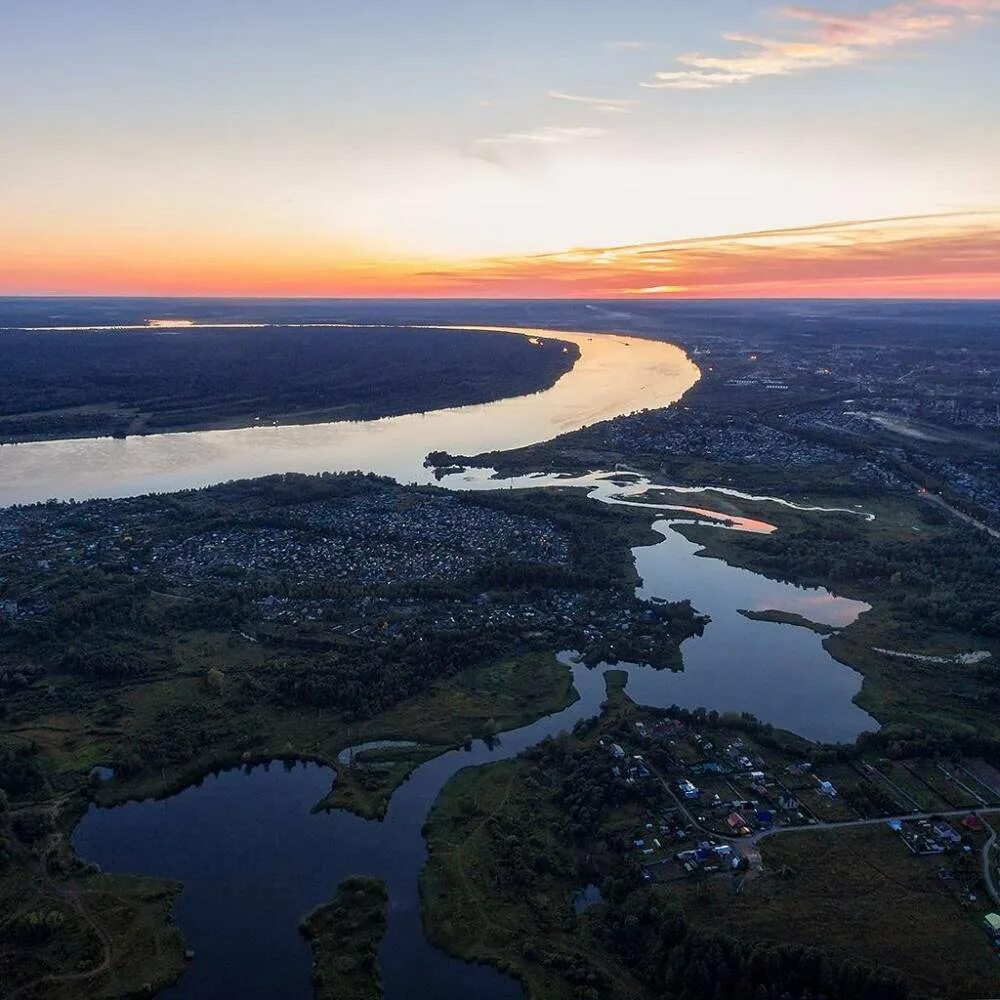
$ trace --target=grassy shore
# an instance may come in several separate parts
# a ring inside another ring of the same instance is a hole
[[[377,1000],[383,995],[377,960],[378,946],[385,932],[388,897],[385,885],[381,880],[367,877],[351,877],[340,884],[333,900],[318,907],[303,920],[300,929],[309,942],[313,953],[312,979],[315,1000]]]
[[[978,880],[980,836],[971,850],[940,858],[915,858],[886,827],[784,833],[761,842],[762,867],[746,879],[723,872],[711,878],[643,881],[623,864],[621,848],[659,807],[625,803],[607,811],[576,836],[570,812],[587,793],[565,795],[568,776],[551,763],[561,755],[594,750],[610,772],[610,758],[594,744],[601,735],[617,738],[653,717],[617,693],[599,723],[564,741],[558,755],[541,760],[530,756],[461,772],[444,788],[427,823],[429,859],[420,881],[427,934],[435,944],[462,958],[493,964],[522,980],[529,997],[559,1000],[602,994],[646,1000],[662,995],[655,969],[673,945],[659,939],[661,928],[682,925],[686,951],[707,949],[706,961],[718,960],[717,941],[731,954],[771,954],[776,968],[798,946],[841,976],[858,967],[875,977],[884,974],[910,997],[940,1000],[1000,995],[1000,971],[981,926],[984,903],[968,903],[960,887]],[[574,912],[573,893],[588,883],[600,886],[604,899],[585,912]],[[768,751],[792,761],[801,748]],[[947,882],[937,875],[943,865],[954,874]],[[727,738],[720,721],[715,743]]]
[[[834,627],[825,624],[814,622],[797,613],[771,609],[758,611],[754,610],[738,609],[740,614],[751,620],[771,622],[807,628],[821,635],[829,635],[837,631]]]
[[[57,880],[41,874],[33,862],[18,858],[0,881],[0,981],[5,993],[23,1000],[71,1000],[78,997],[107,998],[149,995],[175,981],[186,969],[187,958],[182,938],[170,918],[173,901],[182,888],[179,883],[159,879],[96,874],[80,870]]]

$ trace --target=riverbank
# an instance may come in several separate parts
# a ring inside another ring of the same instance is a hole
[[[212,485],[229,480],[291,472],[308,474],[362,469],[407,483],[436,481],[434,470],[423,465],[428,453],[442,449],[456,453],[509,448],[543,441],[569,428],[627,413],[638,407],[665,406],[680,398],[699,378],[699,370],[681,349],[667,343],[618,336],[520,327],[429,327],[443,335],[463,337],[472,350],[481,335],[526,345],[528,351],[554,352],[559,364],[579,353],[569,372],[544,391],[498,399],[494,402],[407,413],[372,421],[303,424],[298,426],[259,426],[232,430],[153,434],[122,440],[107,438],[37,441],[3,449],[5,476],[0,485],[0,505],[45,501],[52,498],[125,497]],[[428,328],[406,327],[406,331],[424,332]]]
[[[810,629],[818,634],[826,636],[834,633],[838,630],[833,626],[812,621],[802,615],[792,612],[769,609],[759,611],[744,609],[739,609],[740,614],[753,621],[764,621],[801,627]]]
[[[489,402],[548,390],[573,367],[581,354],[576,344],[501,333],[427,329],[270,326],[264,328],[198,325],[149,329],[42,331],[0,330],[5,366],[0,375],[0,443],[124,436],[366,420]]]
[[[666,981],[691,990],[703,949],[725,963],[707,959],[713,972],[696,996],[712,997],[717,989],[751,988],[765,953],[769,988],[786,973],[797,989],[823,969],[810,988],[860,998],[942,996],[972,998],[1000,983],[981,921],[992,902],[981,892],[979,860],[985,833],[968,835],[969,853],[956,846],[919,858],[878,818],[903,809],[889,785],[872,778],[861,753],[854,763],[739,718],[719,718],[710,714],[656,713],[636,706],[609,687],[611,700],[599,720],[508,762],[461,773],[446,786],[428,821],[429,861],[420,879],[428,933],[438,945],[461,957],[493,963],[521,979],[529,997],[576,998],[582,989],[645,1000],[660,995]],[[758,800],[742,806],[741,821],[783,836],[762,835],[759,849],[731,829],[735,796]],[[686,800],[686,812],[703,820],[695,830],[661,779],[674,788],[688,778],[698,783],[698,798]],[[858,815],[876,816],[871,827],[837,829]],[[840,790],[837,799],[822,794],[819,776]],[[576,904],[583,886],[591,887],[585,907]],[[801,833],[780,824],[800,822]],[[845,908],[857,918],[844,923]]]
[[[377,963],[378,946],[385,932],[388,897],[386,886],[381,880],[359,876],[347,879],[338,886],[333,900],[313,910],[302,922],[301,931],[309,942],[313,955],[312,983],[314,1000],[379,1000],[382,995],[382,985]]]

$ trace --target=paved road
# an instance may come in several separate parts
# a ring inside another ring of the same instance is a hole
[[[984,883],[995,905],[1000,906],[1000,897],[993,878],[993,870],[990,863],[992,850],[997,838],[997,834],[995,828],[985,820],[982,820],[989,831],[990,835],[982,850],[982,863]]]
[[[996,829],[983,817],[987,815],[1000,814],[1000,806],[975,810],[968,809],[904,814],[868,819],[834,822],[820,822],[814,824],[773,828],[759,832],[751,837],[733,837],[710,830],[697,821],[685,802],[676,794],[671,786],[647,761],[649,766],[689,824],[714,839],[727,841],[756,867],[760,864],[760,855],[757,846],[762,840],[778,835],[822,831],[828,832],[844,829],[852,829],[884,825],[892,820],[907,821],[937,818],[963,818],[973,813],[979,817],[990,834],[981,851],[983,875],[985,886],[995,905],[1000,909],[1000,895],[995,884],[990,863],[991,853],[997,839]]]
[[[953,516],[974,527],[987,533],[994,538],[1000,539],[1000,531],[996,530],[947,503],[944,499],[937,495],[929,492],[919,494],[921,499],[934,505],[948,512]]]
[[[981,818],[983,814],[1000,814],[1000,806],[977,810],[967,809],[918,813],[910,813],[862,820],[831,822],[822,822],[810,825],[779,827],[757,833],[751,838],[756,842],[769,837],[781,834],[811,831],[824,831],[882,825],[894,820],[902,821],[927,819],[964,817],[973,812]],[[992,829],[987,822],[986,826]]]

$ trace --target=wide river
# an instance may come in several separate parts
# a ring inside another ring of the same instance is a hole
[[[417,885],[427,854],[421,830],[434,801],[449,778],[465,766],[504,759],[598,711],[605,692],[602,672],[582,667],[564,651],[580,699],[567,709],[466,751],[450,751],[422,765],[394,794],[384,822],[367,821],[342,811],[312,815],[311,808],[328,790],[333,774],[317,764],[236,769],[212,776],[165,800],[89,809],[72,836],[77,853],[109,870],[170,876],[185,882],[175,916],[196,957],[178,984],[163,995],[180,998],[306,998],[310,995],[308,950],[296,928],[307,911],[332,896],[339,881],[355,873],[384,877],[390,891],[389,926],[379,956],[389,1000],[479,997],[491,1000],[521,996],[519,984],[495,969],[465,964],[433,948],[423,935]],[[579,362],[549,390],[517,399],[368,422],[157,435],[116,441],[106,439],[50,442],[0,448],[0,503],[60,497],[118,496],[188,487],[281,471],[369,470],[410,482],[433,481],[423,456],[436,449],[462,454],[523,446],[616,415],[673,402],[697,380],[697,368],[672,345],[621,336],[518,330],[523,335],[569,340],[581,347]],[[650,484],[598,472],[574,481],[545,475],[503,482],[503,486],[584,486],[597,502],[648,506],[661,541],[634,549],[643,599],[689,599],[712,619],[703,636],[683,643],[684,672],[659,672],[641,664],[617,664],[628,672],[628,694],[643,704],[744,710],[815,740],[849,740],[878,724],[852,702],[860,687],[860,675],[829,657],[818,635],[809,629],[747,619],[738,609],[793,611],[835,627],[848,624],[867,607],[818,589],[795,588],[696,554],[699,548],[670,526],[699,512],[711,513],[710,492],[701,491],[700,507],[673,506],[643,499]],[[453,489],[496,489],[488,470],[470,470],[441,482]],[[719,530],[770,531],[767,523],[738,519]]]
[[[664,406],[679,399],[699,378],[698,369],[677,346],[626,336],[513,328],[461,328],[474,337],[477,331],[496,330],[529,337],[552,338],[579,346],[580,355],[574,367],[544,392],[486,403],[373,420],[157,434],[120,439],[98,438],[47,441],[0,446],[0,506],[51,499],[118,497],[169,491],[282,472],[365,471],[390,476],[403,483],[434,482],[433,473],[422,465],[427,454],[438,449],[459,455],[509,449],[549,440],[559,434],[637,410]]]

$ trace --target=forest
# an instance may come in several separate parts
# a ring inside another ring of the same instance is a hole
[[[546,389],[572,366],[579,354],[576,346],[548,340],[534,343],[523,337],[507,334],[444,330],[272,327],[260,329],[198,328],[102,331],[25,331],[0,329],[0,442],[72,436],[121,435],[261,423],[373,418],[482,402]]]

